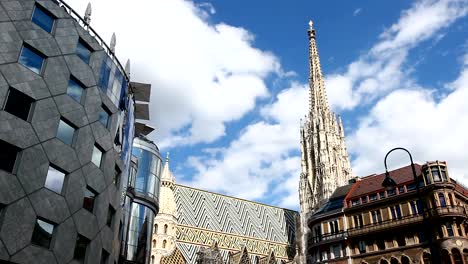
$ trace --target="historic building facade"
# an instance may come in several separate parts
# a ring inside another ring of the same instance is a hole
[[[166,161],[161,178],[162,182],[160,198],[160,213],[156,216],[153,229],[152,260],[151,264],[156,263],[257,263],[259,261],[272,260],[267,263],[286,262],[292,259],[295,254],[295,220],[297,212],[289,210],[198,189],[176,184],[174,177],[170,171],[168,161]]]
[[[410,165],[390,172],[390,176],[396,183],[395,187],[389,188],[381,187],[386,174],[366,176],[348,185],[338,188],[327,203],[308,219],[308,225],[311,231],[307,251],[307,263],[377,263],[381,264],[434,263],[468,263],[468,232],[467,228],[468,190],[450,177],[446,163],[437,161],[415,166],[420,190],[419,195]]]
[[[90,26],[91,10],[89,6],[84,17],[80,16],[62,0],[33,0],[11,1],[0,1],[0,201],[0,262],[23,263],[117,263],[121,254],[121,242],[126,233],[123,227],[128,217],[122,209],[131,161],[131,151],[134,135],[151,132],[151,128],[134,120],[146,118],[148,105],[135,102],[137,96],[146,97],[148,85],[130,83],[129,62],[124,69],[115,55],[115,36],[108,46]]]

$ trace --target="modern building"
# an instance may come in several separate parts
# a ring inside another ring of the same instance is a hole
[[[301,170],[299,185],[300,217],[298,236],[298,247],[299,253],[295,260],[298,263],[304,263],[305,259],[305,250],[307,247],[307,238],[309,231],[306,224],[308,216],[311,214],[332,196],[333,192],[339,187],[347,184],[352,177],[350,162],[345,143],[344,128],[340,117],[331,111],[328,101],[316,42],[316,31],[313,27],[312,21],[310,21],[308,33],[309,43],[309,65],[310,69],[309,76],[309,111],[300,127],[301,149],[302,158],[301,161]]]
[[[141,104],[134,97],[147,93],[145,86],[137,83],[130,85],[129,66],[124,69],[115,54],[115,38],[107,45],[90,26],[90,8],[83,19],[62,0],[30,0],[14,1],[6,0],[0,2],[0,213],[0,260],[18,263],[117,263],[119,255],[125,220],[121,207],[124,201],[128,172],[131,166],[131,150],[134,134],[148,133],[152,129],[144,124],[134,125],[136,119],[144,119],[147,114],[147,104]]]
[[[267,263],[287,262],[292,260],[295,254],[295,221],[298,216],[297,212],[290,210],[189,187],[175,183],[175,178],[170,170],[168,159],[166,159],[161,179],[162,183],[160,195],[160,213],[155,217],[152,249],[151,264],[200,263],[262,263],[266,260],[272,260]]]
[[[373,175],[361,178],[336,190],[326,205],[315,212],[308,220],[308,226],[312,231],[307,248],[307,263],[377,263],[381,264],[434,263],[468,263],[468,231],[467,227],[468,189],[449,177],[447,163],[437,161],[415,166],[419,187],[419,192],[410,166],[400,168],[388,174],[395,182],[395,187],[384,188],[382,184],[385,178],[385,174]]]

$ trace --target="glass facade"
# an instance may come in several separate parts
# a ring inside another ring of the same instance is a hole
[[[162,163],[161,158],[150,151],[142,148],[137,147],[133,146],[132,153],[133,156],[137,157],[138,161],[138,170],[135,181],[134,187],[135,191],[145,194],[157,200],[158,198],[160,183],[160,176],[162,168]]]
[[[72,145],[74,136],[75,129],[70,125],[64,121],[62,120],[60,120],[57,133],[57,138],[58,138],[65,143],[69,145]]]
[[[20,56],[19,59],[19,63],[28,68],[32,71],[38,74],[40,74],[42,69],[43,63],[45,59],[43,56],[34,51],[30,48],[26,46],[23,46],[21,50]]]
[[[127,254],[127,260],[134,261],[137,263],[148,263],[150,254],[150,246],[152,231],[153,222],[155,214],[151,209],[141,204],[134,202],[131,206],[131,214],[129,224],[128,234],[127,249],[126,256]]]
[[[60,194],[62,190],[63,182],[64,182],[65,174],[59,171],[51,166],[49,166],[48,172],[45,184],[45,187],[51,190]]]
[[[87,64],[89,64],[90,59],[92,51],[84,41],[80,39],[78,42],[77,47],[76,54]]]
[[[53,27],[54,23],[54,19],[50,13],[45,10],[45,9],[38,5],[35,5],[32,17],[32,22],[34,23],[46,31],[50,33],[52,32]]]
[[[103,154],[101,150],[96,146],[94,146],[92,156],[92,161],[96,166],[100,167],[102,158],[102,154]]]
[[[106,93],[113,103],[113,104],[121,109],[125,109],[127,104],[127,93],[128,85],[123,73],[119,70],[113,62],[112,58],[106,55],[101,66],[100,77],[98,84],[102,91]]]

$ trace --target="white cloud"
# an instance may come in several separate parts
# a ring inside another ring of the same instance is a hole
[[[116,53],[123,63],[127,57],[131,59],[132,80],[152,83],[151,113],[151,123],[158,128],[158,133],[154,133],[158,140],[160,147],[191,144],[202,142],[211,142],[225,135],[225,124],[238,119],[254,108],[257,99],[270,96],[264,81],[269,74],[283,74],[278,60],[272,53],[260,50],[253,46],[254,36],[245,29],[221,23],[212,25],[206,19],[215,12],[214,7],[205,3],[197,5],[190,1],[174,0],[142,1],[129,5],[127,1],[119,0],[101,0],[92,2],[93,13],[91,25],[106,39],[110,39],[112,30],[116,30],[117,40]],[[84,13],[86,3],[78,0],[69,0],[71,6]]]
[[[370,103],[396,89],[412,87],[414,82],[409,76],[412,70],[405,65],[409,51],[422,42],[431,38],[439,38],[439,32],[450,25],[459,18],[466,15],[468,11],[467,0],[444,0],[440,1],[424,0],[415,3],[410,9],[403,11],[398,21],[380,35],[378,42],[366,53],[350,64],[345,72],[332,74],[327,77],[330,103],[335,110],[350,110],[360,104]]]
[[[353,11],[353,16],[357,16],[362,12],[362,8],[358,8]]]
[[[204,157],[191,157],[188,162],[197,172],[189,184],[200,187],[237,196],[248,199],[270,199],[277,205],[293,208],[298,206],[298,184],[300,157],[295,153],[289,152],[297,150],[299,142],[299,130],[300,118],[306,113],[308,105],[308,87],[294,82],[290,88],[285,89],[278,94],[275,102],[262,108],[261,113],[265,120],[250,124],[242,131],[240,136],[227,147],[217,151],[221,154],[219,159],[213,159],[211,149],[208,160]]]
[[[458,78],[448,85],[452,90],[449,94],[440,99],[436,98],[436,92],[418,88],[411,90],[402,89],[393,92],[382,99],[372,108],[370,115],[361,120],[358,129],[348,138],[349,145],[357,157],[353,162],[354,173],[363,176],[372,172],[383,172],[383,158],[388,150],[394,147],[400,146],[408,148],[416,161],[421,162],[436,160],[447,160],[451,176],[468,184],[468,160],[466,154],[468,147],[468,141],[465,136],[468,129],[468,109],[465,104],[468,97],[468,67],[465,65]],[[409,159],[403,152],[389,157],[389,166],[394,168],[409,163]]]

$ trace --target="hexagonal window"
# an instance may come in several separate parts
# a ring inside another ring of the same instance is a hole
[[[110,115],[111,115],[111,111],[104,105],[102,105],[102,109],[100,113],[99,114],[99,120],[103,126],[108,127]]]
[[[85,41],[80,38],[78,42],[77,47],[76,54],[87,64],[89,64],[90,59],[92,51],[92,49]]]
[[[93,213],[94,207],[94,202],[97,195],[97,192],[96,192],[89,187],[88,187],[85,189],[83,203],[83,208],[87,210],[92,213]]]
[[[52,32],[54,24],[55,18],[50,12],[43,7],[39,5],[35,4],[34,9],[32,17],[32,22],[34,23],[46,31],[50,33]]]
[[[28,121],[29,116],[31,111],[32,104],[34,103],[34,99],[33,99],[25,94],[15,89],[11,88],[8,91],[8,93],[6,101],[4,108],[5,111],[22,119],[26,121]]]
[[[72,76],[70,76],[69,84],[68,85],[67,90],[67,94],[72,98],[79,103],[81,103],[81,100],[83,92],[85,88],[77,79]]]
[[[59,123],[58,129],[57,132],[57,138],[69,145],[72,145],[74,137],[75,131],[76,129],[68,122],[62,119],[61,119]]]
[[[29,46],[25,44],[24,44],[21,50],[20,56],[18,62],[32,71],[38,74],[40,74],[45,60],[45,56],[41,54],[41,53]]]
[[[107,225],[108,226],[112,228],[112,225],[113,223],[116,210],[111,206],[109,206],[108,210],[107,219],[106,223]]]
[[[101,258],[100,263],[103,264],[108,264],[109,254],[106,250],[103,249],[101,254]]]
[[[102,160],[103,152],[97,145],[94,145],[92,156],[92,161],[96,166],[100,167],[101,165]]]
[[[80,263],[84,263],[86,258],[86,252],[90,241],[85,237],[81,235],[78,235],[77,238],[75,245],[74,254],[73,259],[78,261]]]
[[[15,166],[15,164],[18,158],[18,154],[21,150],[21,149],[9,143],[2,140],[0,140],[0,169],[1,169],[10,173],[13,173]]]
[[[66,174],[54,166],[50,165],[48,171],[47,177],[44,186],[49,189],[60,194],[62,190],[64,179]]]
[[[54,224],[47,222],[41,219],[36,219],[36,223],[34,228],[33,233],[31,240],[32,243],[39,246],[46,248],[49,248],[52,238],[53,233],[55,226]]]

